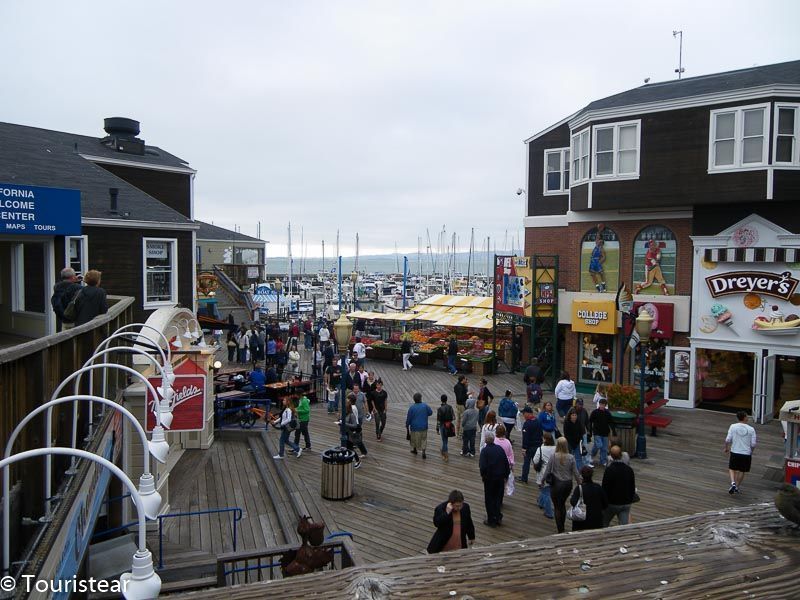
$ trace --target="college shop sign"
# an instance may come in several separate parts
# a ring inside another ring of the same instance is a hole
[[[81,222],[80,191],[76,190],[30,186],[0,183],[0,234],[73,235],[81,235]]]
[[[576,332],[585,332],[601,334],[614,334],[616,331],[616,307],[614,301],[573,301],[572,308],[571,329]]]

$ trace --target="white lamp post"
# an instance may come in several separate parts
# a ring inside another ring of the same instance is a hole
[[[167,363],[171,363],[171,350],[169,341],[162,331],[152,326],[142,323],[133,323],[121,327],[114,332],[114,334],[123,332],[136,327],[151,330],[157,334],[164,342],[168,360]],[[137,335],[143,337],[156,345],[151,338],[140,332],[133,332]]]
[[[120,370],[130,374],[139,379],[154,398],[158,397],[155,389],[149,381],[138,371],[127,366],[110,363],[102,363],[83,367],[62,381],[53,393],[51,399],[55,399],[58,395],[71,380],[93,369],[112,368]],[[46,458],[45,480],[45,514],[41,519],[47,521],[52,519],[50,505],[50,499],[52,495],[52,458]],[[158,444],[165,440],[163,428],[160,423],[158,413],[156,413],[156,425],[153,430],[152,439]],[[52,441],[52,407],[48,407],[46,418],[46,444],[49,448]],[[77,444],[76,435],[73,435],[73,443]]]
[[[145,504],[145,511],[148,518],[155,519],[158,515],[161,505],[161,496],[155,489],[155,479],[151,472],[148,454],[153,456],[158,462],[164,463],[170,448],[165,440],[160,441],[155,439],[148,441],[145,431],[135,416],[125,408],[117,403],[102,397],[87,395],[75,395],[54,399],[38,407],[19,422],[11,434],[5,448],[3,458],[10,457],[14,443],[25,426],[38,415],[45,410],[50,413],[53,406],[70,402],[83,401],[102,403],[117,410],[130,420],[139,435],[143,448],[148,448],[148,453],[143,454],[144,461],[143,472],[139,480],[139,492]],[[3,468],[3,538],[4,570],[8,571],[10,560],[10,475],[7,468]]]
[[[4,470],[10,465],[23,460],[40,456],[65,455],[92,461],[106,468],[119,478],[128,490],[136,507],[138,515],[138,549],[133,556],[131,573],[126,573],[121,576],[120,581],[123,597],[129,600],[147,600],[159,597],[161,586],[161,581],[154,569],[152,555],[146,546],[146,516],[145,505],[141,496],[132,482],[122,470],[107,459],[92,453],[77,449],[52,447],[54,448],[41,448],[25,451],[3,459],[0,463],[0,467]]]
[[[182,343],[180,338],[181,336],[180,331],[176,325],[171,325],[165,328],[165,332],[171,329],[175,329],[176,333],[175,342],[168,342],[168,346],[170,343],[177,348],[182,348]]]
[[[640,339],[640,407],[638,421],[636,449],[635,456],[642,459],[647,458],[646,445],[645,422],[645,382],[646,360],[646,351],[652,329],[653,322],[653,318],[646,310],[640,310],[639,314],[636,318],[635,327]]]

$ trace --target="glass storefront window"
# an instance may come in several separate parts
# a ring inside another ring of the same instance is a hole
[[[615,337],[611,335],[595,334],[583,334],[581,338],[582,342],[580,351],[578,381],[585,383],[613,382],[615,345],[614,341]]]
[[[645,357],[646,364],[645,369],[645,391],[655,390],[664,391],[664,379],[666,355],[666,349],[670,344],[669,340],[654,338],[650,338]],[[641,361],[639,350],[631,354],[631,371],[633,375],[633,385],[638,389],[640,385]]]

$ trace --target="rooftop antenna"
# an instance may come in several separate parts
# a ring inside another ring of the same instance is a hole
[[[674,38],[679,36],[679,66],[675,71],[678,75],[678,79],[680,80],[682,75],[685,70],[682,66],[682,42],[683,30],[673,30],[672,34]]]

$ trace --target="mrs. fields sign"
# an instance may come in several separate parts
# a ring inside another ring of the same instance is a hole
[[[788,301],[792,296],[800,283],[797,279],[793,278],[791,272],[787,271],[780,273],[776,273],[756,271],[735,271],[713,275],[705,278],[711,296],[715,298],[735,294],[743,294],[752,292]]]

